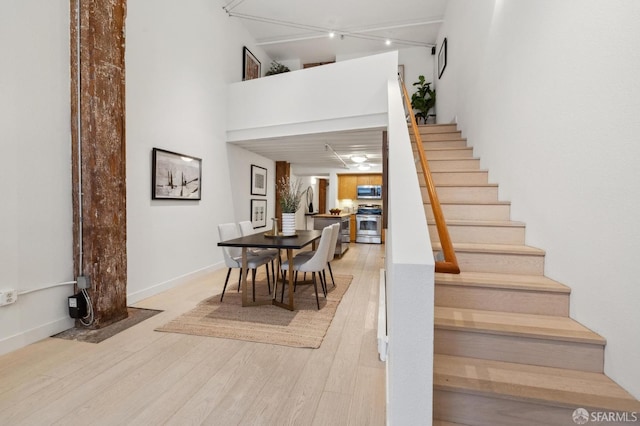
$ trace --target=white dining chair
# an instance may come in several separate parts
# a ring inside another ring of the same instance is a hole
[[[228,270],[220,300],[222,302],[226,289],[232,268],[239,268],[240,270],[238,285],[239,292],[242,273],[242,248],[238,247],[222,247],[224,259]],[[269,269],[268,265],[271,261],[270,257],[247,253],[247,267],[252,270],[253,299],[255,302],[255,281],[256,271],[258,267],[265,265],[267,272],[267,281],[269,292],[271,294],[270,285]],[[218,224],[218,229],[220,241],[224,241],[240,237],[241,235],[235,223]]]
[[[335,223],[330,225],[332,229],[330,245],[327,251],[327,261],[326,263],[329,270],[332,281],[333,286],[335,287],[335,282],[330,263],[335,257],[335,248],[339,237],[341,224],[339,223]],[[305,251],[301,252],[296,256],[302,257],[306,257],[310,258],[315,254],[315,250],[310,251]],[[327,291],[326,286],[326,277],[324,268],[322,272],[323,275],[325,286],[323,289],[325,296]]]
[[[276,278],[275,273],[275,265],[274,267],[275,259],[280,259],[280,254],[278,249],[264,248],[249,248],[249,252],[254,255],[266,256],[271,258],[271,265],[272,277],[275,283]],[[241,221],[239,223],[240,231],[242,236],[252,235],[254,233],[254,229],[253,225],[251,221]],[[271,292],[270,287],[268,292]]]
[[[281,270],[285,272],[288,271],[291,273],[300,272],[312,272],[312,282],[314,286],[317,305],[318,309],[320,309],[317,287],[316,272],[320,278],[322,286],[323,275],[321,273],[326,265],[327,259],[327,253],[331,240],[332,229],[331,226],[326,226],[322,231],[319,243],[314,255],[310,258],[306,256],[297,256],[293,258],[293,265],[290,265],[288,260],[281,264]],[[284,284],[283,286],[281,300],[283,299],[284,293]],[[283,273],[283,281],[285,281],[286,273]],[[289,291],[293,291],[294,289],[289,288]]]

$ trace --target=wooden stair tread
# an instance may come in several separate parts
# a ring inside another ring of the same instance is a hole
[[[485,183],[471,183],[467,184],[435,184],[435,188],[497,188],[499,184]],[[426,187],[426,184],[420,184],[420,187]]]
[[[457,252],[475,252],[509,254],[514,254],[536,256],[545,256],[545,251],[541,249],[529,246],[521,245],[497,244],[459,243],[453,243],[454,249]],[[441,244],[438,242],[432,242],[432,247],[434,251],[441,250]]]
[[[447,225],[460,226],[473,226],[496,227],[505,227],[524,228],[526,225],[522,222],[513,221],[485,220],[470,220],[454,219],[452,220],[446,220]],[[428,224],[432,225],[436,224],[434,220],[429,219]]]
[[[434,355],[434,389],[451,391],[537,403],[558,407],[578,407],[635,412],[640,412],[640,402],[604,374],[556,368],[452,356],[438,354]]]
[[[441,205],[508,205],[512,204],[508,201],[502,201],[498,200],[496,201],[484,201],[464,202],[460,201],[450,202],[440,202]],[[423,204],[427,205],[431,204],[428,202],[423,202]]]
[[[570,288],[560,283],[541,275],[528,275],[506,274],[483,272],[462,272],[459,274],[453,274],[435,273],[435,285],[457,285],[462,286],[520,290],[527,291],[539,291],[570,294],[571,290]]]
[[[569,317],[515,313],[435,306],[435,327],[440,329],[461,330],[494,334],[524,337],[536,339],[545,339],[601,345],[606,343],[605,339]]]

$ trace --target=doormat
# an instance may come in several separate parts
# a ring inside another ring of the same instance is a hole
[[[128,317],[105,327],[100,329],[93,329],[73,327],[51,337],[69,340],[73,340],[91,343],[99,343],[163,311],[148,309],[128,307]]]

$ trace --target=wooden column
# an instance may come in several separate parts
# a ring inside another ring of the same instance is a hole
[[[71,97],[72,157],[74,225],[74,262],[76,275],[84,275],[90,279],[90,292],[95,318],[92,328],[100,328],[127,317],[126,294],[127,262],[126,239],[126,167],[125,144],[125,32],[126,0],[81,0],[80,15],[81,29],[78,35],[77,0],[70,0]],[[80,70],[78,71],[78,36],[80,47]],[[78,145],[78,120],[81,128],[80,143]],[[82,231],[82,246],[80,246],[80,226]],[[80,109],[78,109],[78,95],[80,95]],[[82,263],[79,257],[82,250]]]
[[[290,176],[290,163],[283,161],[276,161],[276,172],[275,179],[276,185],[275,192],[275,216],[278,220],[279,229],[282,229],[282,224],[281,220],[282,214],[282,210],[280,204],[278,192],[278,184],[282,178],[286,178]]]

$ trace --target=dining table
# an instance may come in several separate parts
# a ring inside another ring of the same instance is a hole
[[[285,236],[280,233],[274,236],[270,231],[248,235],[236,238],[218,242],[218,246],[227,247],[237,247],[242,248],[242,262],[241,275],[242,297],[242,306],[255,306],[259,305],[272,304],[292,311],[295,310],[293,284],[294,286],[294,273],[288,274],[288,303],[281,302],[275,297],[278,278],[276,278],[272,297],[268,300],[251,300],[248,296],[248,272],[247,257],[250,248],[273,248],[286,251],[286,256],[290,266],[293,264],[293,251],[302,249],[310,244],[314,245],[321,238],[322,230],[296,230],[295,234],[291,236]]]

